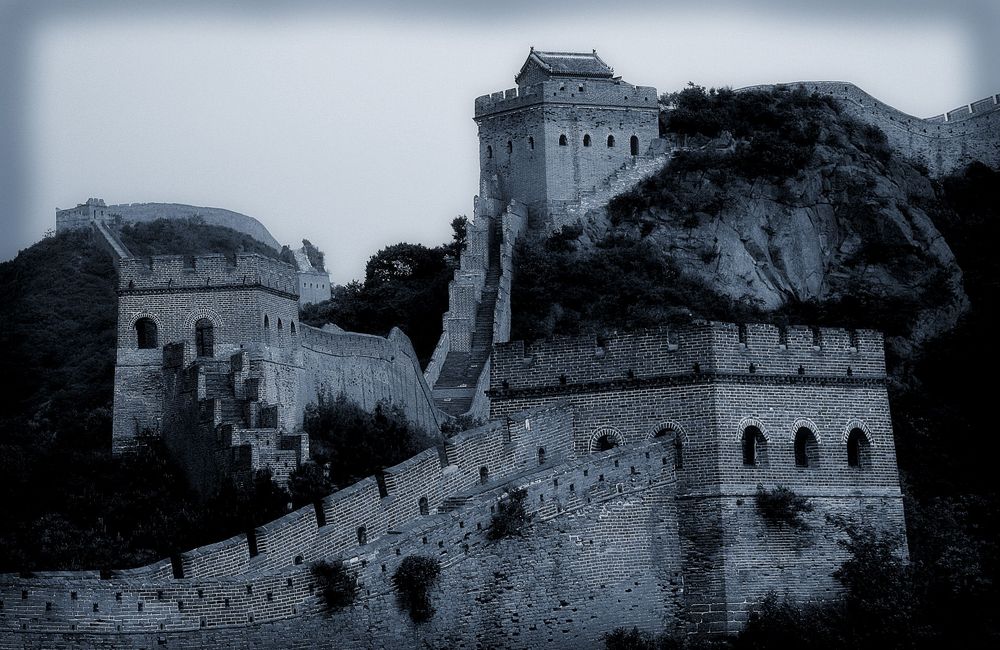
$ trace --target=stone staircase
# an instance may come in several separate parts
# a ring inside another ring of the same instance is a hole
[[[308,456],[307,447],[303,447],[303,434],[289,433],[278,427],[278,406],[269,406],[259,400],[260,377],[246,370],[249,363],[244,353],[238,353],[230,360],[198,361],[192,369],[195,375],[202,374],[203,380],[197,391],[197,399],[200,406],[200,417],[205,436],[218,441],[218,452],[232,449],[232,465],[229,469],[230,475],[239,483],[251,481],[255,470],[269,467],[276,482],[283,485],[292,471]]]
[[[671,156],[667,153],[634,157],[598,185],[590,189],[582,190],[577,204],[567,208],[567,212],[571,218],[582,218],[591,210],[605,206],[614,197],[630,189],[649,176],[655,173],[665,165]]]
[[[489,261],[484,287],[476,308],[475,325],[469,352],[449,351],[433,389],[435,403],[441,410],[453,416],[464,414],[470,410],[475,394],[476,386],[484,365],[488,360],[493,344],[493,321],[501,272],[499,254],[500,236],[498,219],[492,219],[490,226],[488,251]]]
[[[116,260],[129,257],[132,257],[131,253],[114,230],[103,220],[95,220],[91,222],[93,228],[102,239],[106,247]]]

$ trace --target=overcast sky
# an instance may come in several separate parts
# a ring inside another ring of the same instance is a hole
[[[114,1],[82,3],[31,1],[0,4],[0,172],[0,189],[7,198],[0,259],[8,259],[54,226],[54,211],[97,196],[111,203],[158,201],[222,207],[257,217],[279,241],[296,244],[305,236],[324,249],[334,283],[362,276],[366,259],[381,247],[403,240],[434,245],[448,239],[451,218],[471,212],[478,181],[476,129],[472,119],[474,97],[510,86],[529,49],[596,51],[627,81],[670,92],[691,81],[708,86],[833,79],[851,81],[900,110],[919,116],[933,115],[1000,91],[995,49],[1000,28],[1000,2],[933,2],[909,0],[819,2],[771,0],[679,2],[599,2],[415,3],[375,0],[363,4],[294,2],[272,9],[268,3],[186,2],[134,4]]]

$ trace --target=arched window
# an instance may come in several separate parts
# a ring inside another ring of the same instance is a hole
[[[480,477],[480,483],[485,484],[488,482],[489,474],[487,467],[483,466],[484,467],[480,467],[479,473]]]
[[[799,467],[814,467],[818,465],[819,457],[819,453],[818,444],[814,432],[807,427],[800,427],[795,434],[794,444],[795,464]]]
[[[135,324],[135,328],[137,337],[137,344],[139,349],[150,349],[158,347],[158,334],[156,322],[149,318],[145,317],[137,320]]]
[[[546,461],[546,453],[544,447],[538,447],[538,465],[544,465]]]
[[[264,328],[267,329],[269,328],[269,318],[266,314],[264,317],[263,324]]]
[[[820,328],[816,326],[811,327],[812,335],[812,343],[813,347],[817,348],[821,347],[822,343],[822,336]]]
[[[633,135],[630,139],[630,152],[632,156],[637,156],[639,152],[639,141],[638,137]]]
[[[591,145],[591,137],[589,134],[585,134],[583,140],[583,146],[588,147],[592,146]]]
[[[612,427],[602,427],[591,435],[589,446],[591,452],[605,451],[624,444],[625,442],[624,438],[618,430]]]
[[[488,145],[487,148],[487,157],[488,159],[492,159],[493,155],[492,145]]]
[[[283,330],[283,326],[282,321],[279,317],[277,324],[277,327],[278,331],[282,331]]]
[[[367,532],[365,526],[359,526],[356,531],[358,544],[361,545],[365,545],[367,542]]]
[[[559,146],[567,146],[568,143],[567,138],[565,134],[561,134],[559,138]]]
[[[195,334],[196,354],[200,357],[214,357],[214,327],[211,321],[205,318],[197,320],[195,327]]]
[[[512,141],[508,140],[507,143],[507,150],[508,154],[511,154],[512,152],[513,147],[512,146]]]
[[[290,333],[293,335],[297,334],[296,333],[296,327],[294,321],[290,321]]]
[[[529,149],[533,150],[534,148],[534,141],[533,137],[529,136],[528,139]]]
[[[607,139],[607,147],[612,149],[615,145],[615,139],[613,135],[609,135]]]
[[[420,497],[418,501],[418,505],[419,511],[421,515],[429,515],[429,505],[427,497]]]
[[[664,427],[655,432],[655,438],[667,438],[669,443],[673,446],[675,454],[674,464],[676,469],[682,469],[683,465],[683,443],[680,433],[669,427]]]
[[[848,433],[847,445],[848,465],[851,467],[864,468],[870,465],[870,444],[866,435],[862,429],[855,427]]]
[[[766,465],[767,458],[766,451],[766,439],[761,431],[758,427],[752,425],[745,428],[742,435],[742,446],[743,464],[747,466],[762,466]]]
[[[613,448],[617,446],[617,440],[606,434],[599,437],[595,443],[596,451],[605,451]]]

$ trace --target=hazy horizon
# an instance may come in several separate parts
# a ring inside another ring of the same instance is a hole
[[[982,1],[949,9],[927,2],[842,3],[836,7],[763,0],[738,6],[721,0],[685,10],[672,3],[623,2],[611,13],[592,1],[571,12],[519,2],[486,15],[456,3],[438,3],[425,10],[393,2],[375,2],[364,7],[293,2],[290,9],[220,2],[137,9],[120,2],[96,3],[92,12],[64,3],[8,3],[2,15],[11,65],[2,73],[8,89],[2,107],[9,145],[3,180],[11,210],[0,259],[9,259],[54,226],[54,211],[100,196],[109,204],[161,202],[224,208],[258,218],[280,242],[295,245],[305,236],[325,252],[334,283],[362,276],[366,259],[380,248],[403,240],[434,245],[448,240],[453,216],[470,213],[478,185],[478,143],[472,116],[474,97],[509,87],[529,48],[598,52],[627,82],[673,92],[690,81],[712,87],[806,80],[846,80],[905,112],[925,118],[1000,91],[988,54],[1000,10]]]

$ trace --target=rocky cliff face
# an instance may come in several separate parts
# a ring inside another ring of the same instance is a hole
[[[883,309],[878,319],[892,318],[894,310],[907,320],[906,339],[915,345],[952,328],[968,306],[960,269],[950,248],[927,212],[941,205],[933,181],[888,149],[883,135],[840,116],[834,105],[820,105],[806,115],[807,145],[769,152],[758,146],[771,132],[744,133],[744,137],[693,138],[693,147],[676,155],[661,174],[612,202],[609,208],[588,213],[584,239],[593,244],[611,237],[642,238],[655,243],[686,277],[697,280],[723,296],[769,313],[809,306],[812,311]],[[777,166],[749,172],[746,163],[757,165],[770,153],[778,153]],[[799,155],[804,163],[792,173],[781,169],[782,163]]]

